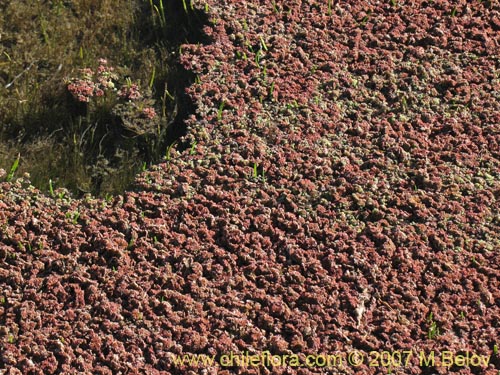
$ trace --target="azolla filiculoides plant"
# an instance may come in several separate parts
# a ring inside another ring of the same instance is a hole
[[[147,90],[141,90],[138,83],[133,83],[130,78],[121,79],[113,67],[109,65],[107,60],[100,58],[97,69],[85,68],[80,70],[80,76],[66,79],[67,90],[83,109],[80,113],[89,116],[93,112],[100,113],[108,111],[127,130],[137,135],[142,135],[154,132],[158,129],[159,120],[154,107],[155,102],[151,97],[151,93]]]

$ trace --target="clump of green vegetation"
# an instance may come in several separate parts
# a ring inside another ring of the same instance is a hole
[[[8,0],[0,3],[0,169],[12,170],[13,161],[18,160],[14,172],[18,175],[29,172],[32,183],[43,191],[63,187],[78,195],[90,192],[100,196],[123,192],[143,165],[158,162],[180,131],[175,128],[178,108],[184,104],[183,89],[193,79],[178,66],[176,52],[180,43],[188,42],[193,33],[196,42],[202,33],[193,31],[204,20],[183,0],[127,0],[119,3],[109,0],[55,0],[28,2],[17,0]],[[92,95],[86,97],[79,91],[84,83],[91,84]],[[140,92],[140,101],[132,96]]]
[[[428,332],[428,336],[429,340],[433,340],[440,335],[440,331],[439,326],[438,326],[436,321],[434,321],[433,317],[433,313],[431,312],[427,318],[427,322],[429,325]]]

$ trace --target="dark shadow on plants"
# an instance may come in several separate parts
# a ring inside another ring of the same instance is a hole
[[[68,6],[61,3],[56,7],[44,3],[34,11],[41,24],[39,36],[33,33],[28,24],[1,31],[8,41],[32,37],[28,42],[33,53],[34,61],[22,63],[14,54],[17,50],[5,50],[4,56],[12,60],[5,64],[9,69],[0,69],[0,105],[5,104],[0,111],[0,168],[8,169],[15,157],[21,155],[17,176],[29,171],[33,184],[45,192],[58,187],[68,188],[76,197],[88,193],[101,196],[122,192],[130,186],[136,174],[149,165],[163,160],[169,146],[185,133],[184,119],[194,111],[194,106],[185,93],[185,88],[195,82],[195,75],[183,69],[178,60],[180,46],[184,43],[207,43],[211,41],[201,31],[209,21],[204,13],[194,9],[188,0],[136,0],[128,3],[127,11],[96,1],[89,0],[88,4]],[[18,0],[12,0],[4,7],[5,12],[15,16],[18,12]],[[68,30],[62,29],[58,24],[70,24]],[[66,38],[65,31],[71,34],[71,39]],[[97,26],[107,32],[98,32]]]
[[[149,27],[140,27],[142,32],[141,39],[156,51],[159,61],[166,65],[160,70],[164,73],[154,82],[154,90],[157,100],[161,101],[168,111],[176,114],[167,130],[166,135],[161,147],[165,148],[185,134],[186,128],[184,121],[190,114],[194,113],[194,104],[185,92],[185,88],[189,86],[195,82],[196,75],[182,67],[178,60],[181,44],[208,44],[213,41],[203,32],[203,27],[209,24],[208,15],[204,12],[194,8],[189,0],[170,1],[156,0],[150,0],[148,4],[143,4],[142,13],[150,16],[138,21],[142,24],[146,23]],[[180,145],[181,150],[186,149],[189,145]],[[169,55],[164,55],[162,51],[170,51]]]

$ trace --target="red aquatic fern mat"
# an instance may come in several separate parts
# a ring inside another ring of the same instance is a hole
[[[140,174],[133,190],[115,198],[73,200],[56,192],[50,198],[20,180],[0,184],[0,370],[1,374],[404,374],[496,374],[500,369],[500,59],[500,7],[496,1],[225,1],[193,1],[192,6],[208,12],[211,23],[204,31],[213,40],[209,45],[182,45],[181,64],[199,76],[188,91],[197,109],[187,121],[186,150],[171,148],[168,160]]]

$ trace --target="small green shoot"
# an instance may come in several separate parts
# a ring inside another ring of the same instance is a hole
[[[49,45],[50,39],[49,41],[49,36],[47,30],[48,23],[46,19],[41,15],[40,18],[40,25],[43,38],[45,44]]]
[[[440,335],[440,331],[438,325],[437,327],[437,323],[433,320],[433,313],[431,312],[428,317],[426,321],[430,324],[428,334],[428,338],[431,340],[435,339],[436,337]]]
[[[268,51],[268,48],[263,38],[262,37],[261,35],[260,37],[260,41],[261,49],[266,50],[264,51]]]
[[[183,0],[183,6],[185,13],[188,13],[188,8],[186,0]],[[192,12],[194,9],[194,7],[191,1],[189,1],[189,8]],[[205,9],[207,9],[207,4],[205,4]]]
[[[259,176],[258,166],[256,162],[253,163],[252,177],[254,180],[258,180],[260,178],[265,184],[265,172],[263,168],[262,167],[262,172]]]
[[[401,106],[404,113],[406,113],[408,108],[408,105],[406,97],[403,96],[401,99]]]
[[[77,211],[73,212],[67,212],[65,216],[66,216],[67,219],[71,219],[72,224],[76,225],[78,222],[79,216],[80,218],[80,213]]]
[[[162,28],[164,28],[166,27],[166,23],[165,12],[163,4],[163,0],[160,0],[159,2],[161,15],[159,12],[160,20],[160,24]]]
[[[260,68],[260,59],[261,55],[260,48],[255,55],[255,65],[256,63],[259,68]]]
[[[196,152],[196,148],[197,144],[196,140],[191,147],[190,150],[190,155],[194,155]]]
[[[494,355],[498,355],[499,353],[499,348],[498,344],[494,344],[493,349],[493,353]]]
[[[152,88],[154,84],[156,72],[156,68],[153,66],[152,72],[149,84],[149,89],[153,89]]]
[[[236,57],[237,59],[241,59],[245,61],[248,59],[247,54],[246,56],[246,52],[241,53],[240,51],[236,51]]]
[[[175,143],[174,141],[173,143],[171,143],[168,147],[166,151],[165,157],[166,161],[170,161],[171,159],[171,150]]]
[[[6,179],[7,182],[11,181],[13,179],[14,175],[17,170],[19,166],[20,157],[20,153],[19,153],[16,159],[13,163],[7,176]]]
[[[128,244],[127,249],[130,250],[132,249],[135,244],[135,242],[134,238],[131,238]]]
[[[272,3],[274,13],[279,13],[279,11],[276,4],[276,1],[273,0]]]
[[[253,53],[254,53],[254,50],[252,45],[247,39],[245,42],[245,45],[250,52]]]
[[[450,14],[451,17],[455,17],[457,13],[457,8],[456,6],[454,7],[453,8]]]
[[[330,15],[331,17],[332,13],[333,0],[328,0],[328,8],[327,13],[329,17]]]
[[[396,7],[398,4],[398,0],[390,0],[390,2],[391,6]]]
[[[290,109],[299,108],[299,104],[298,104],[297,100],[294,99],[292,102],[286,104],[287,109]]]
[[[49,179],[49,190],[51,197],[55,197],[55,195],[53,187],[52,179]]]
[[[126,77],[125,80],[125,82],[128,88],[131,88],[133,84],[132,81],[133,80],[129,77]]]
[[[165,87],[165,89],[164,93],[166,96],[167,97],[171,100],[174,101],[175,99],[175,98],[169,91],[167,87]]]
[[[160,26],[161,28],[165,28],[166,26],[166,21],[165,12],[163,4],[163,0],[160,0],[159,3],[159,8],[157,5],[153,4],[153,2],[154,1],[150,0],[150,5],[151,7],[157,15],[160,21]]]
[[[269,96],[272,100],[274,91],[275,86],[275,82],[273,81],[271,84],[269,91]]]
[[[225,103],[226,102],[222,101],[219,106],[217,114],[217,118],[219,122],[222,120],[222,115],[225,104]]]
[[[372,10],[371,9],[367,11],[365,16],[359,21],[358,22],[360,26],[364,27],[370,18],[371,14],[372,14]]]
[[[3,305],[6,303],[6,299],[5,296],[1,296],[0,299],[0,304]]]
[[[167,101],[168,91],[165,86],[165,88],[164,93],[161,100],[162,106],[162,117],[165,118],[166,116]]]

